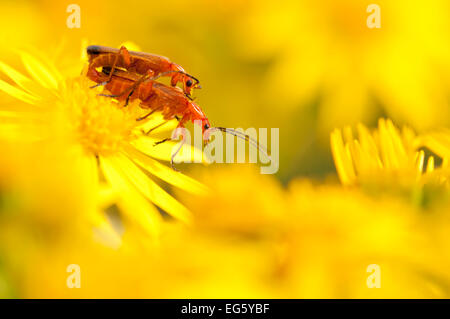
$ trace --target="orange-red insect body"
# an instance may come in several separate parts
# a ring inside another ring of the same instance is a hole
[[[153,54],[141,52],[129,51],[123,46],[119,49],[102,46],[92,45],[87,48],[87,52],[89,57],[89,68],[110,67],[114,70],[116,68],[126,69],[128,72],[150,77],[165,75],[171,76],[171,85],[175,86],[178,82],[182,82],[184,91],[188,96],[191,92],[192,88],[199,88],[199,81],[191,75],[187,74],[183,68],[179,65],[170,61],[168,58]]]
[[[184,127],[184,124],[189,121],[201,121],[203,134],[211,126],[208,119],[200,107],[195,103],[187,98],[179,88],[175,87],[170,87],[156,81],[149,79],[144,82],[140,83],[132,92],[129,96],[130,100],[139,99],[141,102],[141,108],[150,109],[152,114],[155,110],[162,112],[164,119],[169,120],[179,116],[179,123],[178,127]],[[124,71],[116,70],[112,76],[110,81],[104,87],[118,99],[122,100],[126,99],[129,95],[121,93],[125,92],[137,82],[132,79],[134,76]],[[96,83],[102,83],[109,75],[91,68],[88,72],[87,76]]]

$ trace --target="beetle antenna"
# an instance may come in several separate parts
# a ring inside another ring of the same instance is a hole
[[[221,127],[213,127],[210,129],[214,130],[218,130],[229,134],[237,137],[246,141],[251,145],[256,148],[262,153],[269,159],[270,159],[270,157],[267,152],[256,140],[252,138],[248,135],[243,133],[242,132],[227,128]]]

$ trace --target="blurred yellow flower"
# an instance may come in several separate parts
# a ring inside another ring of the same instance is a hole
[[[450,50],[449,39],[448,1],[440,0],[426,3],[406,1],[378,1],[381,28],[369,28],[366,21],[373,12],[367,11],[370,2],[355,0],[336,1],[328,0],[309,2],[292,0],[283,2],[282,6],[275,2],[267,1],[251,2],[246,10],[241,10],[233,29],[237,43],[235,49],[241,56],[249,60],[274,61],[270,66],[262,83],[270,83],[270,90],[263,90],[264,98],[274,105],[287,108],[305,107],[317,99],[319,108],[319,127],[322,133],[328,133],[333,127],[369,121],[380,112],[386,112],[389,117],[406,122],[417,129],[429,128],[438,123],[449,123],[448,119],[449,57]]]
[[[8,271],[20,296],[31,298],[234,298],[415,298],[448,297],[447,283],[450,278],[448,271],[450,256],[442,239],[450,223],[441,224],[442,218],[425,219],[408,203],[392,198],[374,199],[360,190],[333,185],[318,186],[306,180],[295,179],[285,191],[271,176],[258,174],[257,169],[241,167],[219,169],[204,176],[203,181],[213,190],[202,197],[180,194],[193,214],[192,227],[185,227],[180,223],[162,223],[159,245],[154,246],[131,227],[125,227],[120,248],[113,248],[94,242],[86,235],[64,236],[50,248],[31,243],[32,248],[8,249],[7,256],[20,266]],[[65,269],[70,262],[81,266],[81,289],[68,289],[64,283],[68,275]],[[9,243],[28,238],[31,233],[21,223],[1,236]],[[374,264],[381,268],[381,289],[368,288],[368,266]],[[19,258],[25,254],[29,259]],[[435,232],[438,238],[429,235]]]
[[[134,120],[144,112],[135,102],[125,108],[115,101],[97,95],[98,91],[88,89],[91,84],[84,76],[64,77],[49,60],[42,60],[35,55],[21,50],[20,55],[29,75],[25,75],[4,63],[0,63],[0,70],[16,84],[14,85],[0,79],[0,90],[17,99],[19,103],[7,103],[2,106],[0,113],[2,124],[0,132],[0,138],[9,141],[25,141],[33,143],[37,149],[43,144],[57,145],[62,154],[70,154],[71,158],[79,160],[90,181],[85,185],[93,196],[97,196],[97,205],[103,208],[117,204],[124,213],[124,217],[153,235],[158,234],[162,218],[160,213],[150,202],[154,204],[172,216],[188,224],[192,217],[188,210],[159,186],[149,175],[152,175],[168,183],[191,193],[205,193],[205,187],[191,178],[174,171],[156,160],[169,160],[174,143],[170,142],[157,147],[152,147],[157,137],[144,135],[141,130],[151,128],[163,121],[161,117],[156,116],[143,123]],[[81,69],[83,61],[74,61]],[[165,128],[173,128],[173,122]]]
[[[212,191],[206,196],[186,196],[180,193],[179,195],[194,214],[194,225],[206,232],[239,234],[243,236],[258,236],[270,234],[276,229],[278,224],[283,220],[281,212],[289,210],[284,201],[284,194],[280,185],[275,179],[256,174],[254,167],[247,167],[240,165],[238,167],[219,170],[208,169],[208,171],[199,174],[199,179],[203,179]],[[237,182],[235,177],[240,175],[247,176],[248,180]],[[263,189],[265,196],[260,196]],[[246,210],[250,206],[252,210]]]
[[[178,243],[170,247],[176,251],[165,255],[170,261],[165,264],[177,265],[178,280],[173,278],[174,291],[183,290],[185,294],[169,294],[170,297],[210,297],[227,298],[237,295],[246,298],[384,298],[407,297],[447,297],[446,282],[450,278],[445,266],[449,264],[449,258],[441,258],[444,248],[432,249],[437,243],[432,240],[428,241],[430,229],[421,226],[423,219],[409,203],[390,197],[376,199],[355,188],[343,188],[337,185],[316,185],[305,179],[295,179],[285,191],[269,176],[261,176],[254,170],[241,167],[218,170],[202,179],[213,191],[207,196],[200,199],[190,198],[182,199],[194,214],[194,229],[178,234],[182,243],[191,244],[188,255],[180,253]],[[382,270],[382,289],[370,289],[367,285],[367,267],[372,264],[378,264]],[[177,262],[179,256],[183,256],[183,263]],[[245,266],[234,268],[240,263]],[[169,235],[165,240],[173,240]]]
[[[380,119],[378,125],[378,129],[372,133],[364,126],[360,123],[357,127],[359,138],[354,139],[351,127],[347,126],[343,130],[335,129],[331,134],[331,147],[337,171],[341,180],[344,185],[351,185],[366,181],[370,179],[384,179],[390,176],[397,178],[409,178],[408,182],[416,180],[424,173],[424,152],[417,150],[417,141],[413,132],[405,126],[402,133],[395,127],[391,120]],[[434,166],[434,160],[431,156],[426,165],[428,171],[433,170]]]
[[[290,208],[292,215],[284,252],[285,260],[280,265],[284,286],[297,296],[304,298],[415,298],[443,297],[448,294],[445,284],[449,277],[448,271],[443,271],[444,267],[435,262],[434,255],[427,244],[424,230],[420,225],[421,220],[413,207],[407,203],[391,197],[373,198],[355,188],[345,188],[328,185],[315,186],[305,180],[294,180],[289,187]],[[367,284],[369,273],[366,268],[373,263],[381,268],[381,289],[370,289]]]
[[[442,129],[433,130],[421,136],[420,141],[421,145],[428,148],[441,157],[442,157],[444,162],[448,162],[450,159],[450,129],[446,128],[440,128]]]
[[[360,186],[371,194],[390,193],[406,199],[419,206],[425,206],[435,202],[446,201],[449,195],[449,154],[445,152],[446,142],[445,134],[435,132],[429,134],[417,135],[409,128],[405,126],[401,131],[395,127],[391,120],[379,119],[378,129],[371,131],[360,123],[357,127],[358,137],[354,139],[352,129],[348,126],[341,130],[336,128],[331,134],[331,148],[337,172],[342,184],[348,186]]]

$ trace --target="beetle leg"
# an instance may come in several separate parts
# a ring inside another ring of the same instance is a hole
[[[131,61],[131,57],[128,50],[127,51],[126,47],[122,46],[117,54],[115,54],[115,58],[112,67],[111,65],[111,70],[107,81],[105,82],[109,82],[111,79],[119,59],[120,58],[122,57],[125,66],[127,67],[130,65]]]
[[[156,108],[152,110],[152,111],[145,115],[136,119],[136,121],[140,121],[146,118],[155,112],[161,109],[162,107],[163,106]]]
[[[161,123],[152,128],[146,132],[143,133],[146,135],[147,135],[151,132],[158,128],[167,123],[167,121],[165,121]]]
[[[109,82],[104,81],[106,82],[101,82],[97,84],[90,87],[91,89],[95,88],[99,86],[103,86],[107,84]]]
[[[154,146],[161,144],[167,141],[171,140],[171,138],[166,138],[160,141],[158,141],[154,143]]]

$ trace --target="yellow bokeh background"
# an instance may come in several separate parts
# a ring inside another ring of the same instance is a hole
[[[161,242],[157,249],[133,227],[124,231],[120,249],[104,247],[105,235],[94,241],[82,222],[90,213],[92,196],[84,191],[87,182],[80,167],[64,154],[72,170],[69,174],[64,168],[68,165],[30,167],[25,158],[52,163],[57,156],[51,147],[47,158],[28,145],[0,141],[1,156],[0,161],[0,194],[5,189],[0,218],[0,297],[148,297],[152,298],[221,297],[367,298],[424,297],[450,297],[448,240],[445,235],[449,224],[449,189],[422,179],[409,170],[399,173],[397,167],[369,180],[353,176],[352,185],[340,186],[330,146],[330,133],[336,128],[361,124],[371,129],[377,127],[379,117],[387,117],[400,127],[406,125],[420,136],[450,124],[450,2],[443,0],[420,1],[356,0],[332,1],[209,0],[137,1],[75,1],[81,10],[81,27],[70,29],[67,25],[69,1],[3,1],[0,5],[0,60],[25,73],[17,57],[17,49],[37,50],[51,60],[65,77],[81,75],[83,66],[79,61],[87,45],[94,44],[117,47],[124,43],[136,44],[141,50],[166,56],[200,79],[202,88],[193,94],[214,127],[280,128],[280,171],[274,176],[260,176],[255,169],[242,165],[231,168],[224,164],[181,166],[184,172],[211,187],[212,195],[200,198],[167,189],[193,212],[194,223],[190,228],[170,223],[163,227]],[[79,291],[68,289],[55,278],[65,278],[68,259],[76,260],[88,275],[87,284]],[[378,263],[384,269],[383,290],[368,290],[365,285],[367,264]],[[380,6],[381,28],[369,28],[367,8],[372,2]],[[415,161],[417,144],[404,140],[408,160]],[[14,99],[2,93],[2,107],[14,107]],[[450,153],[433,150],[443,162]],[[447,183],[448,169],[437,177]],[[109,280],[113,274],[118,282],[114,287]],[[356,162],[354,149],[346,148]],[[66,193],[60,186],[71,185]],[[22,193],[8,193],[18,188]]]

